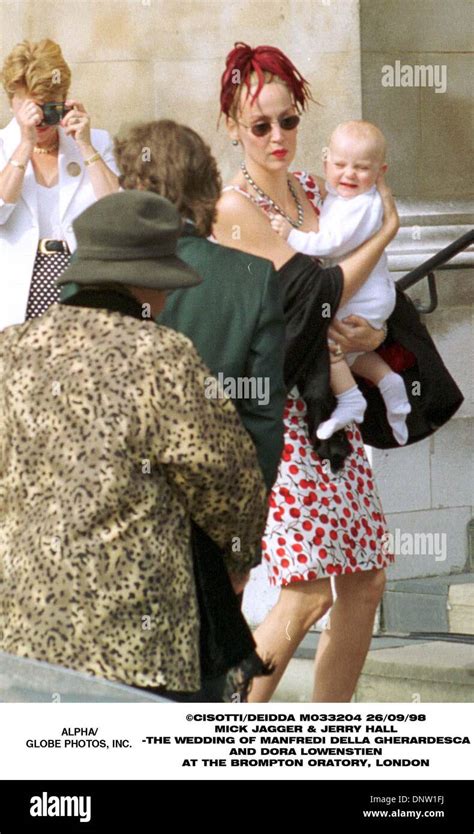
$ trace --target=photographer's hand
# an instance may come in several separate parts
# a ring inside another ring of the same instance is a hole
[[[37,141],[36,127],[39,126],[43,118],[43,112],[38,104],[31,99],[25,98],[15,115],[16,120],[20,128],[22,142],[26,144],[31,144],[32,150]]]
[[[85,162],[87,174],[92,185],[97,200],[119,190],[118,178],[108,166],[102,157],[92,145],[90,117],[82,103],[75,99],[70,99],[65,102],[66,107],[73,107],[62,119],[61,124],[66,134],[71,135],[76,142]]]
[[[65,106],[73,108],[61,119],[61,124],[66,134],[71,136],[77,143],[82,155],[86,159],[94,154],[95,150],[92,145],[91,134],[91,122],[90,117],[82,103],[74,99],[69,99],[65,101]]]

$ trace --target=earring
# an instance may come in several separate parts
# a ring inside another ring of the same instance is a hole
[[[234,139],[232,141],[232,145],[235,146],[237,146],[239,144],[238,140]]]

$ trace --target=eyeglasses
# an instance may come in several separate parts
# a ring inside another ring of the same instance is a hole
[[[296,115],[287,116],[281,117],[274,121],[264,120],[257,122],[252,125],[247,125],[241,122],[238,123],[250,130],[255,137],[263,137],[269,134],[271,131],[273,124],[278,124],[282,130],[289,131],[294,130],[300,122],[300,116]]]

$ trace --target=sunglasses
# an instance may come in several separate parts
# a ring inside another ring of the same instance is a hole
[[[271,133],[272,125],[278,123],[281,129],[287,131],[294,130],[300,122],[300,116],[296,115],[291,115],[278,118],[275,122],[269,120],[257,122],[250,126],[238,121],[238,123],[250,130],[255,137],[263,137]]]

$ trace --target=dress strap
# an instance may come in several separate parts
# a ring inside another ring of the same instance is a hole
[[[291,173],[299,182],[303,188],[308,199],[317,215],[319,215],[322,204],[322,197],[318,183],[314,179],[311,175],[304,171],[296,171]]]
[[[242,194],[250,199],[250,195],[243,189],[240,186],[236,185],[228,185],[222,188],[222,192],[228,191],[231,190],[237,191],[237,192]]]
[[[225,186],[222,190],[222,192],[226,191],[233,190],[240,194],[244,196],[256,205],[260,209],[262,209],[262,201],[254,197],[246,191],[239,186],[235,185]]]

